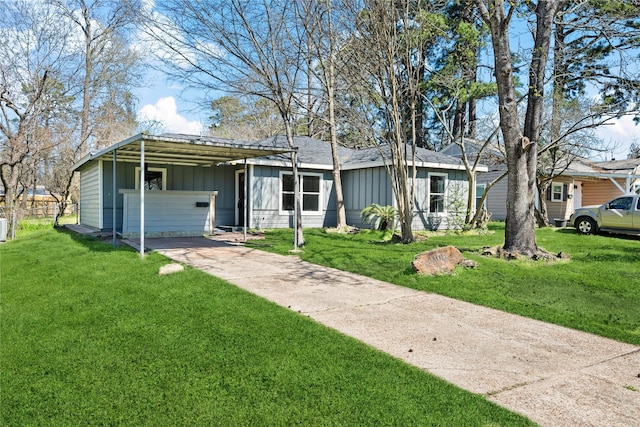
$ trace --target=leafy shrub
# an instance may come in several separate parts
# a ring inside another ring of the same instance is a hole
[[[397,215],[397,210],[392,206],[382,206],[375,203],[361,210],[361,218],[364,223],[368,223],[378,230],[382,231],[389,230],[393,230],[395,227],[395,222]]]

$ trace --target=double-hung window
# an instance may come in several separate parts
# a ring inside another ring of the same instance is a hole
[[[302,206],[303,213],[320,213],[321,197],[321,188],[322,174],[299,173],[299,183],[301,192]],[[281,188],[280,195],[280,208],[281,212],[288,212],[294,210],[295,200],[295,184],[292,173],[281,172],[280,177]]]
[[[445,174],[429,173],[429,212],[433,214],[443,214],[446,210],[445,204],[446,196],[447,175]]]
[[[557,182],[553,182],[551,185],[551,196],[550,200],[554,202],[561,202],[566,199],[565,198],[565,185],[562,183]]]

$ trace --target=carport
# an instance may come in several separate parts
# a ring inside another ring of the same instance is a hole
[[[112,161],[113,166],[113,189],[117,188],[116,181],[118,162],[139,163],[139,180],[140,184],[135,199],[139,204],[139,216],[140,256],[144,258],[145,216],[145,194],[148,190],[144,186],[146,165],[150,163],[157,163],[197,167],[211,167],[222,164],[242,161],[246,172],[247,166],[246,159],[278,154],[290,156],[295,177],[297,182],[296,149],[278,143],[279,139],[275,138],[268,141],[242,141],[203,136],[198,137],[180,134],[164,134],[156,136],[142,133],[86,156],[73,166],[73,171],[77,171],[89,162],[96,160]],[[116,208],[112,211],[113,219],[113,244],[116,245]],[[244,231],[246,236],[246,221],[248,205],[245,199],[244,208]],[[113,205],[116,206],[116,191],[112,191]],[[213,228],[213,210],[214,206],[210,206],[211,223]],[[215,191],[210,204],[214,205]],[[250,183],[245,179],[245,187]]]

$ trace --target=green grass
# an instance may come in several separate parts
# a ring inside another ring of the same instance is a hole
[[[533,425],[528,421],[493,404],[481,396],[473,395],[301,316],[250,294],[209,275],[190,268],[181,273],[159,277],[158,270],[168,259],[153,253],[141,260],[135,252],[48,228],[40,231],[36,228],[22,231],[17,240],[0,245],[0,393],[0,426],[130,425],[134,426],[199,425],[427,425],[438,426]]]
[[[594,236],[583,236],[570,229],[548,228],[537,230],[537,244],[553,254],[562,251],[571,254],[571,261],[554,263],[523,261],[506,261],[480,256],[480,249],[485,246],[501,245],[504,240],[504,224],[492,223],[490,227],[491,234],[479,235],[430,235],[427,240],[407,245],[390,243],[388,234],[366,230],[354,235],[327,233],[320,229],[305,230],[305,247],[300,255],[302,259],[315,263],[361,274],[407,287],[436,293],[482,305],[640,345],[640,238],[610,235]],[[444,245],[453,245],[462,250],[465,257],[477,261],[480,267],[474,269],[457,269],[454,275],[434,277],[419,276],[412,269],[410,263],[418,253]],[[290,230],[273,230],[268,232],[265,243],[273,246],[262,249],[284,254],[291,248],[292,236]]]

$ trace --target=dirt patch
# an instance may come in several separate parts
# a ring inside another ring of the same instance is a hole
[[[569,261],[571,257],[570,255],[564,252],[560,252],[556,254],[551,253],[541,248],[532,256],[527,256],[520,254],[507,251],[501,246],[494,246],[492,247],[484,247],[482,250],[482,255],[507,260],[523,260],[544,261],[548,262]]]

